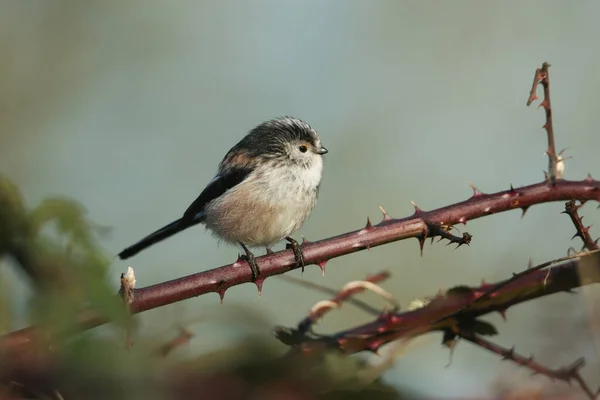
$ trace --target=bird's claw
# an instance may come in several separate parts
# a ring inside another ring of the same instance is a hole
[[[295,257],[297,267],[301,267],[302,272],[304,272],[305,263],[304,258],[302,251],[301,246],[296,240],[288,236],[288,237],[285,238],[289,243],[286,244],[286,249],[292,249],[293,252]]]
[[[246,254],[245,255],[241,255],[241,259],[247,262],[249,265],[251,269],[252,273],[252,278],[253,282],[256,282],[260,274],[260,270],[255,260],[255,256],[254,255],[244,244],[240,242],[240,244],[244,250]]]

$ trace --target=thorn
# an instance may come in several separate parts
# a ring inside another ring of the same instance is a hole
[[[593,179],[590,173],[588,173],[588,174],[584,181],[587,182],[593,182]]]
[[[578,359],[570,366],[567,368],[571,371],[570,372],[574,374],[578,372],[578,370],[579,370],[585,366],[585,357],[584,359],[583,357]]]
[[[503,360],[510,360],[514,359],[514,350],[515,350],[514,346],[510,348],[511,349],[506,351],[504,357],[503,355]]]
[[[522,207],[521,210],[522,210],[521,219],[523,219],[529,207],[530,206],[525,206],[527,207]]]
[[[392,321],[392,315],[389,310],[386,310],[382,311],[378,318],[379,321],[385,321],[387,325],[391,325]],[[383,328],[379,328],[382,330],[383,332]]]
[[[506,309],[500,309],[502,310],[498,310],[498,312],[502,318],[505,322],[507,321],[506,314]]]
[[[312,243],[312,242],[308,240],[303,236],[300,237],[302,237],[302,241],[301,245],[304,246],[305,244],[309,244]]]
[[[415,209],[415,211],[414,215],[418,215],[422,213],[422,209],[419,208],[417,204],[413,201],[411,201],[411,203]]]
[[[581,237],[580,233],[578,232],[577,232],[572,236],[571,240],[572,240],[577,237]]]
[[[533,266],[533,262],[531,257],[529,257],[528,267],[526,268],[531,269]]]
[[[223,304],[225,293],[227,289],[218,289],[217,292],[220,298],[220,303]]]
[[[372,228],[372,224],[369,217],[367,217],[367,223],[364,229],[368,229]]]
[[[379,208],[383,214],[384,218],[383,217],[383,221],[387,221],[392,219],[387,213],[383,207],[381,206],[379,206]]]
[[[324,278],[325,274],[325,268],[327,261],[322,261],[316,264],[320,267],[320,268],[322,272],[322,275]]]
[[[421,257],[423,256],[423,252],[424,244],[426,238],[425,235],[421,235],[423,236],[418,237],[419,244]]]
[[[369,344],[367,350],[372,352],[374,354],[379,356],[380,354],[378,353],[379,349],[381,346],[381,344],[375,343],[371,344]]]
[[[258,291],[258,296],[260,299],[262,292],[263,284],[265,279],[263,278],[257,278],[254,283],[256,284]]]
[[[540,98],[534,93],[533,93],[530,98],[527,102],[527,106],[529,106],[536,100]]]
[[[467,220],[465,216],[463,216],[459,218],[458,221],[458,222],[464,224],[462,225],[466,225],[467,224]]]
[[[272,254],[273,252],[271,248],[267,247],[266,248],[266,254]]]
[[[235,262],[236,264],[241,262],[244,261],[241,254],[239,252],[238,255],[236,262]]]
[[[510,190],[511,194],[515,194],[516,191],[515,190],[511,182],[510,186]]]
[[[473,193],[474,192],[472,197],[477,197],[483,195],[483,193],[478,190],[471,182],[469,182],[469,186],[473,189]]]

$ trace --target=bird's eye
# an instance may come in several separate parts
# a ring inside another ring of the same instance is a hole
[[[306,153],[308,151],[308,147],[305,145],[301,145],[300,147],[299,145],[299,149],[302,153]]]

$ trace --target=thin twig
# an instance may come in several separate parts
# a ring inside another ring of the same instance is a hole
[[[191,339],[195,335],[189,330],[184,328],[180,328],[177,336],[163,344],[158,347],[154,353],[158,356],[165,357],[175,349],[189,343]]]
[[[565,211],[562,212],[568,215],[571,219],[575,227],[577,232],[573,235],[572,240],[576,237],[580,237],[583,242],[583,249],[587,249],[591,251],[599,249],[598,240],[594,241],[591,236],[589,232],[591,226],[585,227],[582,222],[583,217],[579,217],[578,211],[584,204],[577,205],[573,199],[565,203]]]
[[[338,290],[319,284],[303,279],[299,278],[289,275],[280,275],[278,278],[294,284],[319,291],[323,293],[335,296],[338,292]],[[353,305],[358,308],[372,315],[379,315],[382,309],[374,307],[367,303],[359,299],[352,297],[348,299],[347,298],[346,302]]]
[[[501,356],[505,360],[510,360],[517,364],[525,367],[537,374],[543,375],[553,380],[560,380],[569,384],[573,381],[577,382],[581,388],[591,400],[597,399],[598,392],[593,392],[581,376],[580,371],[585,364],[584,358],[579,359],[569,366],[557,369],[551,369],[544,366],[535,361],[533,356],[525,357],[515,352],[514,348],[508,349],[498,345],[481,337],[471,332],[460,331],[456,334],[461,338]]]
[[[546,122],[543,127],[547,131],[548,145],[547,154],[549,158],[549,170],[546,178],[552,183],[555,183],[557,179],[559,179],[557,171],[558,156],[557,156],[555,144],[552,117],[552,112],[550,99],[549,76],[548,70],[551,65],[546,62],[544,62],[541,67],[536,70],[532,87],[527,103],[527,106],[531,105],[534,100],[538,99],[536,93],[537,85],[542,84],[544,91],[544,98],[539,107],[544,107],[546,118]]]

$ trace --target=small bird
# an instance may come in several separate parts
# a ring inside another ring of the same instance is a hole
[[[317,132],[307,123],[297,118],[286,116],[264,122],[253,129],[228,152],[219,165],[215,176],[183,214],[181,218],[152,233],[119,253],[121,259],[129,258],[146,248],[192,226],[202,223],[220,239],[230,244],[240,244],[246,253],[243,257],[250,265],[254,281],[261,274],[249,247],[266,247],[268,252],[273,245],[286,238],[293,251],[298,265],[304,268],[304,259],[298,242],[291,237],[305,222],[313,210],[317,200],[323,171],[323,155],[329,151],[322,146]]]

